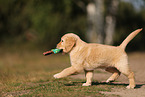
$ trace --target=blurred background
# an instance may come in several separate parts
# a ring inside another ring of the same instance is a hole
[[[67,54],[63,56],[60,54],[48,56],[43,56],[42,53],[53,48],[55,48],[61,37],[68,32],[72,32],[80,36],[81,39],[87,42],[99,43],[118,46],[131,32],[139,28],[143,28],[143,31],[136,36],[127,46],[126,51],[132,53],[128,53],[129,57],[129,61],[133,70],[141,78],[136,78],[144,81],[141,76],[144,76],[144,72],[145,42],[145,0],[0,0],[0,95],[4,96],[5,95],[13,94],[22,95],[16,91],[26,91],[31,89],[30,84],[32,82],[32,95],[34,96],[36,87],[35,87],[34,83],[45,82],[51,82],[58,81],[53,79],[53,75],[59,72],[65,68],[70,66],[70,62],[69,58]],[[36,90],[36,96],[43,93]],[[51,92],[46,91],[47,97]],[[47,84],[46,87],[50,87]],[[97,73],[102,73],[100,71]]]
[[[60,41],[60,37],[66,33],[71,32],[75,33],[81,37],[84,41],[89,42],[94,42],[112,45],[119,45],[125,38],[130,33],[135,30],[139,28],[145,28],[145,0],[0,0],[0,48],[3,49],[8,48],[17,50],[18,49],[31,50],[35,50],[34,49],[43,51],[47,49],[55,48],[56,44]],[[136,51],[136,50],[140,51],[145,49],[145,31],[143,30],[129,45],[127,48],[127,51]]]

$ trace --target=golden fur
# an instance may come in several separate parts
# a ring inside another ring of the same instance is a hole
[[[90,86],[92,81],[94,68],[95,69],[100,68],[104,69],[109,72],[113,73],[112,76],[105,82],[110,82],[115,80],[119,77],[120,73],[122,73],[127,76],[129,80],[129,86],[128,84],[127,88],[133,88],[135,87],[134,74],[130,69],[128,65],[128,57],[125,51],[125,47],[142,29],[138,29],[133,32],[124,40],[120,46],[111,46],[94,43],[87,43],[83,41],[76,35],[72,33],[66,34],[62,37],[60,42],[57,44],[57,48],[59,49],[63,49],[64,54],[65,53],[69,53],[71,62],[71,67],[65,69],[61,72],[57,74],[54,75],[55,78],[61,78],[75,73],[79,73],[81,71],[85,71],[86,77],[87,82],[82,85],[85,86]]]

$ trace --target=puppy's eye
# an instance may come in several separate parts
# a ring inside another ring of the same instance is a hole
[[[61,42],[64,42],[62,39]]]

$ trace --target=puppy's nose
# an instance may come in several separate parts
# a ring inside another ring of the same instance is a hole
[[[59,49],[61,45],[61,42],[59,42],[56,47],[57,48]]]
[[[57,44],[56,48],[59,49],[59,45]]]

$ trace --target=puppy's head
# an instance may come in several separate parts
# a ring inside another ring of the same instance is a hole
[[[61,41],[58,43],[56,48],[61,49],[63,49],[63,52],[66,53],[70,52],[75,45],[77,40],[79,37],[76,35],[72,33],[68,33],[70,34],[64,34],[66,35],[62,36]]]

